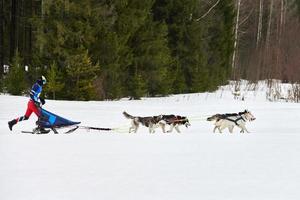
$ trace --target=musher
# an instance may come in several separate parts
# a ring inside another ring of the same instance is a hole
[[[46,84],[46,78],[43,76],[41,76],[32,87],[30,94],[30,98],[28,103],[27,105],[27,109],[25,115],[12,120],[8,122],[9,129],[12,131],[12,127],[19,122],[24,120],[28,120],[32,113],[33,111],[37,116],[39,118],[41,114],[41,109],[40,105],[42,104],[43,106],[45,103],[45,101],[40,95],[42,91],[42,87]]]

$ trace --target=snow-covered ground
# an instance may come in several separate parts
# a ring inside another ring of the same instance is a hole
[[[103,132],[79,130],[71,134],[53,134],[41,135],[21,134],[20,130],[31,130],[35,123],[36,117],[32,116],[30,120],[17,124],[11,133],[8,129],[7,121],[24,113],[28,98],[0,95],[0,200],[92,200],[96,199],[115,200],[237,200],[249,199],[254,200],[300,200],[299,184],[300,180],[300,104],[266,102],[264,93],[258,92],[254,95],[246,96],[244,101],[234,100],[229,90],[220,90],[215,93],[177,95],[163,98],[148,98],[138,101],[129,101],[125,99],[118,101],[84,102],[68,101],[47,101],[45,108],[57,114],[75,121],[81,121],[83,125],[120,128],[118,132]],[[158,128],[155,134],[149,134],[147,128],[141,127],[137,134],[125,133],[130,122],[121,115],[124,110],[133,115],[179,114],[189,116],[192,127],[181,127],[181,134],[175,132],[164,134]],[[258,120],[247,124],[250,134],[240,134],[236,127],[233,134],[229,134],[227,130],[222,134],[212,132],[213,124],[204,120],[208,116],[216,113],[237,112],[248,108]]]

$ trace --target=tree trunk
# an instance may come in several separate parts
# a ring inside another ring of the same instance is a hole
[[[236,4],[237,8],[236,21],[234,33],[234,48],[232,58],[232,64],[233,78],[235,81],[237,75],[236,62],[236,56],[238,52],[237,46],[238,42],[238,34],[239,26],[240,10],[241,0],[237,0],[237,6]]]
[[[286,4],[285,0],[281,0],[280,3],[280,20],[278,33],[278,37],[277,42],[278,40],[277,48],[276,61],[276,65],[278,77],[279,78],[282,80],[284,80],[286,76],[285,73],[285,63],[283,62],[282,55],[282,48],[283,33],[285,29],[284,30],[285,22],[285,10]]]
[[[5,69],[3,68],[4,62],[4,0],[0,0],[0,79],[1,79],[4,72],[3,70]]]
[[[32,14],[33,8],[33,0],[27,0],[28,2],[28,3],[24,5],[24,15],[25,19],[24,21],[25,25],[24,30],[24,51],[24,61],[26,64],[30,64],[30,62],[32,59],[31,53],[32,49],[32,27],[30,22],[29,21],[33,16],[33,12]]]
[[[263,12],[263,0],[259,0],[259,16],[257,30],[256,46],[257,49],[259,47],[260,39],[261,41],[262,32],[262,28]]]
[[[28,33],[28,60],[29,58],[28,62],[27,60],[28,64],[31,64],[32,56],[32,47],[33,49],[32,41],[33,37],[32,39],[32,25],[31,23],[27,23],[29,24],[28,27],[29,25],[28,30],[29,28]],[[30,14],[29,15],[31,19],[33,16],[33,0],[30,0],[30,6],[29,10]]]
[[[11,60],[14,56],[17,46],[18,27],[18,8],[18,0],[12,0],[11,3],[11,21],[10,38],[10,58]]]
[[[267,30],[266,43],[266,47],[269,48],[270,44],[271,28],[272,23],[273,7],[273,0],[270,0],[270,7],[269,14],[268,23]]]
[[[265,47],[264,52],[264,56],[262,57],[263,61],[262,68],[263,66],[263,74],[261,74],[262,78],[272,78],[272,70],[273,70],[271,65],[274,65],[272,64],[267,62],[270,62],[272,56],[271,53],[270,44],[271,34],[272,22],[273,12],[273,8],[274,0],[270,0],[269,14],[268,18],[267,29]]]

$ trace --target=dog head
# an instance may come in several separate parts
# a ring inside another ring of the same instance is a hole
[[[187,117],[183,116],[177,116],[178,119],[181,124],[183,124],[187,129],[190,125],[191,127],[191,125]]]
[[[242,116],[244,116],[246,120],[250,121],[254,121],[256,119],[252,113],[250,111],[246,110],[243,112],[238,113]]]
[[[157,115],[159,116],[153,116],[152,119],[153,117],[153,122],[156,123],[160,122],[163,118],[163,116],[161,115]]]
[[[190,125],[191,127],[191,125],[188,119],[186,118],[185,124],[184,124],[187,129]]]

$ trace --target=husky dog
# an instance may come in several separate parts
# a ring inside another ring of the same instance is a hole
[[[162,123],[158,123],[161,121],[161,116],[142,117],[137,116],[133,116],[124,111],[123,114],[126,118],[131,119],[131,127],[129,129],[129,133],[133,132],[136,133],[138,129],[140,124],[141,124],[149,128],[149,132],[152,133],[156,132],[155,131],[155,127],[156,129]]]
[[[165,126],[166,124],[170,125],[170,129],[166,132],[172,132],[174,128],[179,133],[180,133],[179,126],[182,125],[186,126],[187,129],[189,125],[190,127],[191,125],[188,120],[186,116],[170,115],[161,115],[162,120],[160,122],[160,126],[161,126],[164,133],[165,133]]]
[[[213,130],[214,133],[217,128],[221,134],[225,128],[229,128],[228,129],[231,134],[233,131],[234,126],[237,126],[242,130],[239,132],[244,133],[245,130],[248,134],[250,132],[245,128],[246,121],[252,121],[256,119],[251,113],[250,111],[246,110],[243,112],[236,113],[222,114],[216,114],[212,116],[207,118],[207,121],[215,121],[215,126]]]

